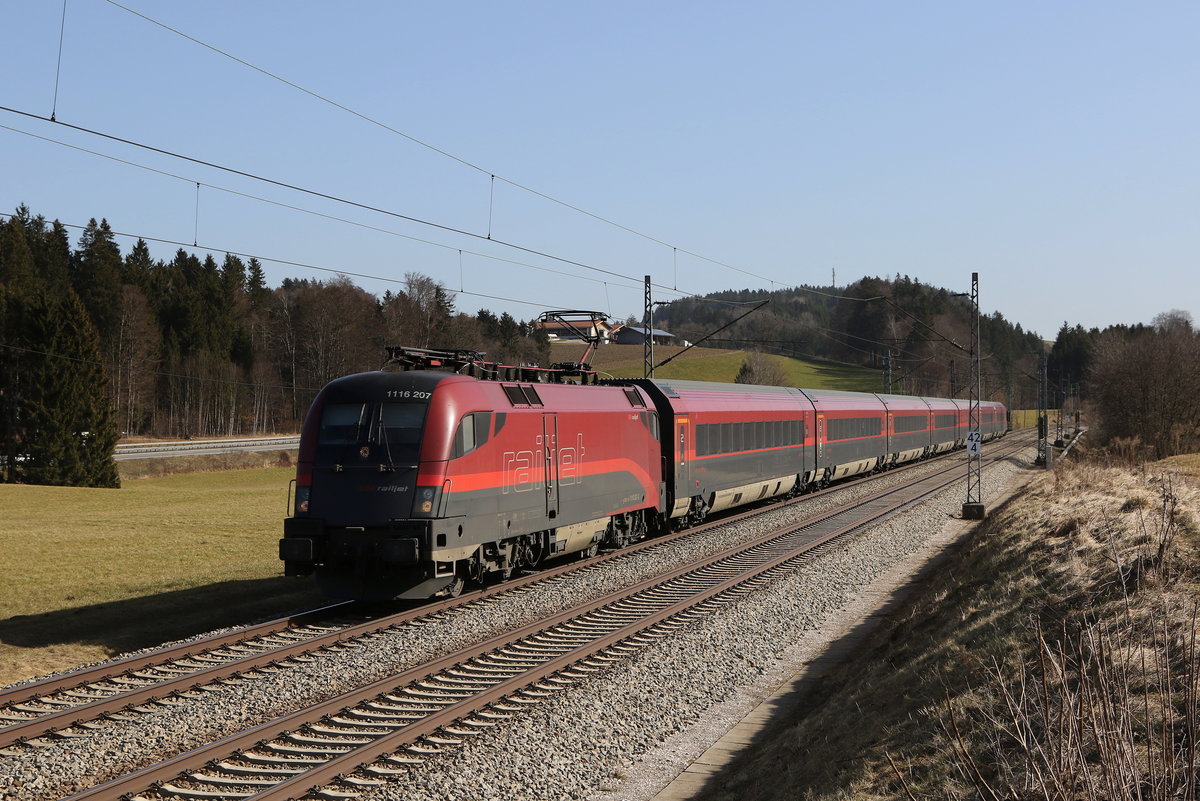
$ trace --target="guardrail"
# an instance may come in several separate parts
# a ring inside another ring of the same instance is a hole
[[[127,456],[135,454],[142,454],[222,448],[241,450],[250,450],[267,448],[276,449],[298,446],[300,436],[294,435],[248,438],[169,441],[117,444],[115,452],[117,456]]]

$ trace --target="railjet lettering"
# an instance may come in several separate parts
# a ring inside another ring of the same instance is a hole
[[[541,447],[543,438],[539,436],[535,438],[534,449],[518,451],[508,451],[503,454],[503,474],[502,493],[533,491],[544,487],[544,469],[535,471],[536,466],[545,464],[543,451]],[[560,486],[578,485],[583,483],[583,464],[586,451],[582,434],[578,434],[575,445],[551,450],[551,458],[557,458],[559,482]]]
[[[562,447],[558,449],[559,467],[559,483],[563,486],[582,484],[582,464],[584,452],[583,441],[583,436],[580,432],[577,436],[576,445],[572,447]]]

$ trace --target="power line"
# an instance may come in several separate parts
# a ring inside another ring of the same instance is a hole
[[[1,129],[128,166],[181,181],[190,185],[197,185],[239,197],[368,230],[447,250],[451,250],[504,263],[596,283],[607,283],[601,279],[579,275],[476,251],[468,250],[357,221],[205,182],[66,142],[5,125],[0,125]]]
[[[231,386],[239,386],[263,389],[311,392],[319,392],[320,388],[303,387],[287,385],[273,385],[176,373],[166,372],[137,367],[121,367],[120,371],[133,372],[167,378],[172,378]],[[53,358],[74,363],[92,365],[108,369],[112,366],[106,362],[65,355],[37,349],[23,347],[0,342],[0,348],[8,350]]]
[[[151,17],[112,0],[106,0],[112,5],[220,55],[322,102],[331,105],[360,119],[381,128],[481,173],[490,174],[486,169],[362,113],[256,65]]]
[[[87,134],[253,180],[281,188],[437,229],[445,232],[490,242],[530,254],[550,259],[625,280],[636,281],[631,277],[609,270],[498,239],[489,239],[481,234],[390,210],[242,170],[93,129],[56,120],[34,113],[0,105],[0,110],[58,125]]]
[[[105,0],[110,4],[146,21],[311,97],[467,167],[488,176],[493,184],[497,179],[516,188],[651,242],[686,254],[721,267],[779,286],[787,286],[786,282],[781,282],[683,248],[678,248],[663,240],[570,203],[503,176],[407,133],[270,71],[113,0]],[[489,220],[489,240],[491,233]]]
[[[638,284],[643,283],[629,276],[575,260],[464,230],[303,187],[201,159],[81,126],[54,120],[35,113],[0,105],[0,110],[58,125],[87,134],[272,185],[354,207],[494,244]],[[662,285],[654,284],[665,291],[718,303],[741,305],[732,302],[704,298],[697,293],[687,293]],[[140,168],[138,164],[81,148],[77,149]],[[193,180],[157,169],[146,167],[150,171],[193,183]],[[276,202],[215,186],[211,187],[217,189],[270,203]],[[276,204],[307,213],[308,210],[286,204]],[[30,134],[47,142],[59,143],[59,141]],[[27,133],[18,129],[2,126],[17,133]],[[477,254],[486,258],[497,258],[486,254]],[[526,264],[521,262],[511,262],[515,264]],[[318,212],[310,212],[325,217]]]
[[[112,230],[112,235],[130,239],[137,239],[189,249],[193,248],[276,264],[334,274],[398,284],[403,284],[404,280],[327,267],[296,261],[249,253],[227,248],[196,245],[182,241]],[[494,300],[544,308],[558,308],[565,304],[542,303],[462,290],[447,290],[448,292]],[[61,223],[64,227],[83,230],[87,227],[76,224]],[[0,213],[0,217],[13,218],[14,214]]]

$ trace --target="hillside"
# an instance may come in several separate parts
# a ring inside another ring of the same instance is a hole
[[[856,657],[822,679],[788,719],[778,720],[729,768],[714,776],[699,797],[704,801],[804,799],[1131,798],[1193,798],[1195,720],[1200,719],[1197,693],[1197,574],[1200,537],[1196,457],[1134,468],[1074,462],[1038,476],[1021,495],[1000,507],[925,585],[907,607],[897,610]]]
[[[879,370],[839,364],[816,362],[772,355],[765,357],[782,365],[792,386],[857,391],[880,391],[882,380]],[[671,379],[733,382],[747,355],[745,351],[696,347],[656,372],[656,377]],[[610,344],[598,347],[592,359],[592,366],[604,375],[620,378],[641,377],[643,373],[644,355],[642,346]],[[551,359],[556,362],[578,360],[584,352],[584,346],[576,343],[557,343],[551,346]],[[659,362],[683,350],[682,346],[655,346],[655,361]]]
[[[943,288],[928,286],[903,275],[890,279],[865,277],[846,286],[800,286],[770,290],[731,290],[675,300],[654,311],[654,326],[693,341],[713,334],[706,344],[718,347],[741,348],[826,362],[859,365],[881,371],[890,358],[893,367],[894,385],[901,394],[943,396],[968,382],[973,310],[967,298]],[[1024,376],[1035,374],[1040,338],[1005,319],[999,312],[978,316],[981,346],[988,364],[983,392],[986,399],[1005,400],[1011,408],[1036,406],[1035,397],[1018,397],[1034,387]],[[751,305],[766,303],[747,315]]]

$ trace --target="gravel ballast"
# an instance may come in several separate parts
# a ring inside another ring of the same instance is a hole
[[[923,547],[962,506],[962,488],[955,486],[913,510],[887,520],[768,587],[702,619],[597,676],[551,697],[528,713],[411,771],[398,781],[364,795],[368,799],[579,799],[609,789],[628,799],[635,783],[622,787],[622,779],[642,773],[655,775],[639,785],[643,794],[664,780],[704,744],[674,742],[648,763],[637,760],[698,721],[713,718],[716,705],[724,703],[727,717],[746,705],[730,702],[741,692],[778,679],[789,644],[808,639],[892,565]],[[787,520],[806,518],[820,510],[878,490],[876,484],[784,508],[676,543],[666,544],[607,564],[447,612],[435,625],[409,626],[372,636],[357,646],[319,654],[310,661],[262,677],[196,692],[195,698],[42,747],[25,747],[0,760],[0,797],[15,801],[61,797],[316,701],[327,698],[616,589],[700,555],[720,551]],[[1021,468],[1009,461],[986,467],[983,480],[985,497],[1014,480]]]

